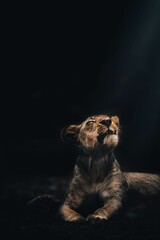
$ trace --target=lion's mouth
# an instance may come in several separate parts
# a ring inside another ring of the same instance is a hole
[[[103,144],[104,138],[110,135],[115,135],[116,133],[117,132],[109,129],[104,133],[100,134],[97,138],[97,139],[100,144]]]
[[[109,135],[116,134],[116,131],[114,131],[109,129],[106,131],[106,135]]]

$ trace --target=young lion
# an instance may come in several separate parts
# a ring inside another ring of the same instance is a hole
[[[119,118],[116,116],[109,117],[108,115],[100,115],[87,118],[85,121],[78,125],[71,125],[62,131],[62,137],[64,140],[77,143],[81,149],[81,153],[77,160],[75,165],[73,177],[70,183],[66,198],[60,209],[60,213],[65,221],[77,221],[84,220],[83,206],[90,200],[89,205],[93,203],[92,199],[96,196],[101,200],[101,205],[96,209],[86,216],[86,220],[96,221],[97,220],[108,220],[112,214],[120,208],[125,194],[130,188],[137,190],[143,194],[154,194],[160,190],[160,175],[145,173],[132,173],[122,172],[118,163],[114,156],[113,151],[117,145],[119,140]]]

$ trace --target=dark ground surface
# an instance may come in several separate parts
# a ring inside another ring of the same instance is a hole
[[[108,222],[98,223],[68,223],[64,222],[58,217],[57,212],[66,189],[68,181],[68,178],[40,176],[18,176],[20,177],[11,176],[5,180],[5,186],[3,194],[0,199],[0,214],[1,226],[4,232],[3,239],[13,239],[13,237],[20,239],[89,239],[159,239],[160,231],[160,219],[159,214],[160,212],[156,205],[156,200],[152,199],[152,204],[146,203],[140,196],[136,197],[131,194],[129,198],[126,201],[122,210],[113,217]]]

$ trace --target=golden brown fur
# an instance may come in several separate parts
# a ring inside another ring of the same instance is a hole
[[[76,162],[74,169],[73,177],[70,183],[66,198],[60,209],[60,213],[65,221],[92,220],[90,221],[98,220],[107,220],[121,207],[123,198],[124,198],[126,192],[131,188],[138,191],[143,194],[154,194],[160,191],[160,176],[155,174],[143,173],[132,173],[122,172],[118,163],[114,156],[113,151],[116,146],[117,146],[119,138],[119,118],[116,116],[110,117],[106,115],[99,115],[87,118],[82,124],[76,125],[71,125],[62,131],[62,138],[67,141],[76,143],[80,146],[81,152]],[[90,196],[89,206],[93,203],[93,196],[98,196],[102,203],[85,215],[82,207],[87,202]]]

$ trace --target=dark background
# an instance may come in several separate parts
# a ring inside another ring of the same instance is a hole
[[[7,5],[2,22],[4,31],[2,37],[4,41],[1,45],[3,51],[2,60],[2,84],[1,117],[1,124],[0,169],[5,188],[5,194],[10,197],[11,185],[15,179],[18,187],[13,189],[17,192],[20,187],[22,192],[24,187],[20,185],[25,179],[31,179],[37,176],[62,177],[68,176],[72,171],[77,155],[77,149],[62,142],[60,138],[60,131],[67,125],[81,122],[87,117],[93,114],[103,114],[119,115],[121,126],[120,142],[115,152],[123,170],[160,173],[160,159],[159,155],[160,141],[160,7],[160,1],[137,1],[115,0],[113,1],[105,1],[105,5],[94,3],[87,4],[77,3],[62,3],[50,5],[45,4],[29,5]],[[42,178],[40,177],[38,183],[42,182]]]
[[[2,80],[6,86],[2,90],[2,102],[5,112],[2,116],[3,122],[2,126],[1,163],[6,173],[34,174],[39,173],[54,175],[66,175],[72,170],[77,154],[74,148],[61,142],[60,135],[61,129],[67,125],[80,122],[90,115],[104,113],[115,114],[120,117],[121,127],[120,143],[116,151],[116,155],[123,167],[128,170],[158,172],[160,165],[159,153],[160,141],[160,23],[160,1],[124,1],[106,1],[106,5],[93,4],[88,5],[74,4],[67,4],[48,6],[44,5],[30,6],[8,6],[8,11],[3,20],[5,33],[3,46],[4,54],[3,62],[5,71]]]

